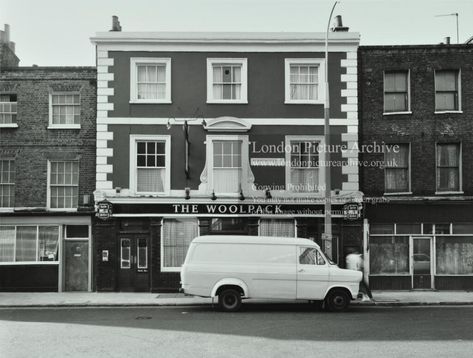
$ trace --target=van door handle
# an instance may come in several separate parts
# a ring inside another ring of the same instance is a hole
[[[297,271],[299,272],[304,272],[304,268],[303,270],[302,268]]]

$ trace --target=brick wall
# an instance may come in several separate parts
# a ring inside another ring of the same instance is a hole
[[[411,143],[411,187],[413,195],[428,196],[435,194],[435,143],[440,142],[462,142],[462,174],[464,195],[473,195],[473,139],[471,134],[473,130],[473,92],[473,45],[437,45],[435,46],[395,46],[359,47],[359,88],[360,138],[360,144],[369,144],[374,142]],[[383,74],[384,70],[410,70],[411,106],[412,114],[392,115],[383,115]],[[461,91],[462,113],[435,114],[434,71],[441,69],[461,69]],[[368,196],[378,196],[384,194],[384,170],[374,167],[362,167],[360,172],[361,190]],[[383,160],[383,154],[360,153],[360,160]]]
[[[58,156],[79,158],[80,165],[79,188],[79,205],[84,194],[92,194],[95,188],[96,108],[96,68],[86,67],[56,68],[29,67],[19,68],[13,69],[4,69],[0,71],[0,93],[13,93],[17,95],[17,128],[0,128],[1,141],[0,148],[0,158],[15,158],[16,173],[15,188],[15,207],[45,207],[47,195],[47,160]],[[80,91],[81,105],[81,129],[48,129],[49,121],[49,94],[53,91],[72,91]]]

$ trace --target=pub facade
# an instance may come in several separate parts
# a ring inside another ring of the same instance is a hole
[[[96,288],[100,291],[176,291],[179,287],[179,272],[191,240],[198,235],[227,234],[305,237],[322,244],[324,209],[324,113],[325,85],[324,33],[142,33],[122,32],[118,25],[110,32],[98,33],[92,39],[97,51],[97,156],[95,197],[97,216],[94,223]],[[359,34],[334,30],[329,37],[329,64],[331,145],[338,146],[331,153],[331,161],[339,164],[331,167],[333,238],[330,253],[335,261],[342,262],[347,248],[362,246],[362,226],[360,220],[344,221],[346,203],[361,203],[358,179],[357,52]]]

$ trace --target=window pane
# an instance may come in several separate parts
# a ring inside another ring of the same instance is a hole
[[[370,227],[370,234],[394,234],[394,225],[392,224],[371,224]]]
[[[16,261],[36,261],[36,249],[37,227],[35,226],[26,226],[22,227],[17,227],[16,248]]]
[[[59,227],[55,226],[39,226],[39,261],[58,261],[58,247],[59,231]]]
[[[121,239],[120,256],[121,256],[120,261],[120,267],[123,269],[129,269],[130,267],[131,250],[130,245],[130,240],[128,239]]]
[[[148,265],[147,260],[147,240],[143,238],[139,238],[141,239],[138,239],[137,248],[137,267],[143,269],[147,268]]]
[[[384,86],[385,92],[407,92],[407,81],[408,75],[407,71],[398,71],[394,72],[386,72],[385,75],[385,81]]]
[[[165,169],[157,168],[138,168],[137,171],[137,192],[164,192],[165,174]]]
[[[473,234],[473,223],[453,223],[453,234]]]
[[[396,224],[396,234],[421,234],[421,227],[420,223],[417,223],[413,224]]]
[[[409,237],[376,237],[370,236],[370,273],[375,274],[409,274]]]
[[[66,237],[69,238],[88,238],[89,236],[89,227],[86,225],[67,225],[66,228]]]
[[[0,262],[14,262],[14,256],[15,234],[15,226],[0,226]]]
[[[436,268],[437,274],[448,274],[452,275],[461,274],[473,274],[473,236],[469,237],[436,237]]]
[[[435,224],[435,234],[450,234],[450,224],[446,223],[444,224]]]
[[[241,183],[241,168],[214,168],[213,179],[215,193],[237,193],[240,191]]]
[[[457,167],[459,163],[459,145],[454,143],[455,144],[437,144],[437,164],[440,166]]]
[[[190,243],[194,238],[198,236],[198,223],[197,219],[164,219],[163,224],[163,239],[162,243],[163,255],[162,267],[180,267],[183,263]]]
[[[457,89],[457,84],[458,72],[456,71],[436,71],[435,74],[436,78],[435,79],[435,90],[438,91],[456,91]]]
[[[260,227],[260,236],[266,236],[287,237],[295,237],[295,224],[294,220],[289,220],[267,219],[261,219],[259,227]]]

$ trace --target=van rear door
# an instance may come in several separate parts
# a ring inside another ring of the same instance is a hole
[[[329,270],[328,263],[317,249],[313,247],[298,247],[297,278],[297,294],[296,292],[297,299],[310,299],[314,300],[323,299],[329,283]]]

